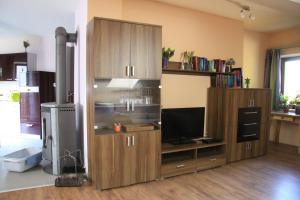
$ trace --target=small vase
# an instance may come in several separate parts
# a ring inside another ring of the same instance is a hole
[[[162,58],[162,67],[163,69],[167,69],[168,67],[169,59],[167,58]]]

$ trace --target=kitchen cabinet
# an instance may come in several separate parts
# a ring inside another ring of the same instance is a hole
[[[104,19],[99,18],[95,18],[89,25],[89,35],[88,40],[92,41],[90,49],[92,51],[93,59],[91,62],[94,66],[94,79],[115,78],[125,78],[146,79],[159,80],[161,77],[161,68],[162,34],[161,26],[132,23],[128,22]]]
[[[96,150],[95,152],[96,164],[99,170],[96,171],[96,180],[95,180],[97,189],[106,189],[129,185],[142,182],[145,182],[157,179],[159,175],[160,163],[160,131],[145,131],[143,132],[121,133],[111,134],[95,135],[95,142]]]
[[[0,54],[0,81],[13,81],[17,80],[17,66],[20,65],[26,65],[28,71],[30,70],[34,70],[36,67],[36,56],[35,54],[27,53],[13,53],[11,54]]]
[[[31,71],[26,73],[26,87],[21,91],[20,98],[20,115],[21,129],[21,133],[24,133],[40,135],[41,133],[41,124],[40,120],[41,120],[40,104],[42,103],[55,101],[55,89],[52,84],[55,82],[55,73],[53,72]]]
[[[271,98],[271,91],[268,89],[234,89],[210,88],[208,90],[208,133],[213,133],[212,136],[217,138],[224,133],[227,141],[227,160],[230,162],[264,155],[267,151],[267,146],[269,133],[269,129],[271,105],[270,106]]]

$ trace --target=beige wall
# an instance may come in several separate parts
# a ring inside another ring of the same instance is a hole
[[[243,68],[244,78],[248,78],[247,77],[251,79],[250,83],[250,87],[253,88],[263,88],[264,72],[265,57],[266,51],[266,40],[269,34],[257,32],[245,30],[244,32],[243,45],[244,43],[243,50]]]
[[[109,18],[118,19],[122,19],[122,8],[123,0],[88,0],[88,11],[87,15],[88,17],[88,21],[89,21],[95,16]]]
[[[297,27],[281,31],[271,33],[267,41],[267,47],[270,48],[283,48],[296,47],[300,47],[300,26]],[[298,127],[293,124],[289,123],[285,123],[283,122],[282,124],[279,141],[282,143],[298,146],[300,141],[299,134],[297,128]],[[293,54],[298,53],[299,55],[300,51],[299,48],[291,48],[289,49],[284,49],[285,54],[286,53],[291,53]],[[274,140],[274,122],[272,122],[272,124],[270,133],[270,140]]]
[[[268,37],[267,46],[269,48],[284,48],[291,47],[300,46],[300,26],[298,26],[293,28],[271,33],[269,39]]]

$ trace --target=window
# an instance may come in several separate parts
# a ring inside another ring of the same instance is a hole
[[[284,95],[287,95],[289,98],[289,100],[293,100],[298,95],[300,95],[300,56],[298,57],[294,57],[284,58],[282,59],[283,73],[282,90]]]

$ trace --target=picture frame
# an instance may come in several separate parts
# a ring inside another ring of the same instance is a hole
[[[232,67],[231,72],[234,76],[234,88],[243,88],[243,77],[242,68],[233,68]]]

